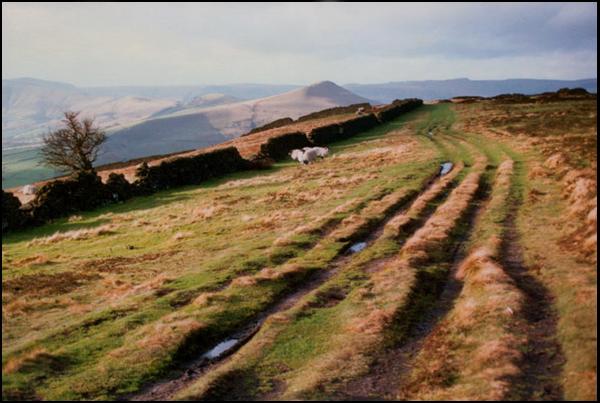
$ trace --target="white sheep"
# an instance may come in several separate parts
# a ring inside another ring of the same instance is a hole
[[[22,193],[25,195],[34,195],[37,191],[37,187],[33,185],[24,185],[22,189]]]
[[[329,151],[327,147],[305,147],[301,150],[297,149],[292,150],[289,155],[290,155],[292,159],[296,160],[304,164],[308,164],[315,161],[318,158],[323,158],[327,156]]]
[[[323,158],[327,156],[329,152],[329,149],[325,147],[304,147],[303,149],[305,153],[308,150],[316,150],[318,156],[322,158]]]
[[[304,152],[303,150],[295,149],[291,151],[289,155],[290,155],[293,160],[298,160],[296,161],[301,162],[302,154],[303,156]]]
[[[310,148],[306,150],[305,150],[300,160],[303,164],[307,164],[311,163],[316,160],[319,156],[319,151],[314,148]]]
[[[365,108],[363,107],[359,107],[355,112],[356,115],[360,115],[364,113],[365,113]]]

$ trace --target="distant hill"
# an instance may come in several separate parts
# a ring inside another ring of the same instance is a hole
[[[255,84],[251,83],[245,84],[212,85],[180,86],[124,86],[102,87],[82,87],[81,90],[90,95],[99,96],[121,97],[124,96],[136,96],[155,99],[160,98],[177,99],[184,103],[188,102],[195,97],[201,95],[218,93],[241,99],[256,99],[279,94],[302,87],[298,85],[281,84]]]
[[[192,114],[170,119],[152,119],[119,131],[114,135],[109,136],[101,151],[98,160],[99,164],[118,161],[122,161],[140,157],[174,152],[210,146],[227,140],[209,121],[204,114]]]
[[[190,109],[205,108],[233,103],[242,102],[243,99],[223,94],[204,94],[206,95],[197,96],[186,102],[178,102],[176,106],[164,109],[151,116],[153,118],[170,115],[171,114],[184,111]]]
[[[41,135],[48,130],[58,126],[65,110],[82,111],[82,116],[95,117],[97,122],[107,130],[115,130],[152,117],[165,115],[188,108],[208,107],[279,94],[299,87],[294,85],[239,84],[216,86],[135,86],[109,87],[77,87],[71,84],[41,80],[32,78],[2,80],[2,149],[39,144]]]
[[[115,131],[109,138],[98,162],[103,163],[122,161],[154,154],[163,154],[216,144],[228,138],[236,137],[254,128],[282,117],[296,118],[309,113],[332,107],[368,102],[365,98],[356,95],[330,81],[324,81],[319,83],[274,96],[212,107],[205,107],[205,100],[197,99],[199,106],[193,107],[194,101],[190,102],[187,107],[166,116],[148,120],[125,129]]]
[[[147,118],[159,111],[176,105],[176,101],[167,99],[151,99],[131,95],[116,97],[91,95],[73,85],[33,79],[2,80],[2,144],[3,148],[39,143],[41,134],[59,125],[63,111],[70,110],[81,111],[83,116],[95,117],[97,123],[103,127],[109,130]]]
[[[590,92],[597,93],[597,79],[569,80],[512,79],[502,80],[472,80],[465,78],[445,80],[410,81],[404,81],[375,84],[348,84],[343,86],[358,95],[384,103],[388,103],[395,99],[415,97],[426,100],[431,99],[444,99],[464,95],[489,97],[505,93],[512,93],[535,94],[550,91],[554,91],[566,87],[572,88],[581,87]]]

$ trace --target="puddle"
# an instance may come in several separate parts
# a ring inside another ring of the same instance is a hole
[[[212,349],[204,354],[202,358],[210,359],[211,360],[217,358],[221,355],[225,353],[232,348],[238,343],[239,339],[229,339],[222,342],[217,345]]]
[[[448,162],[441,164],[440,176],[446,175],[447,173],[451,171],[453,167],[453,163],[449,162]]]
[[[360,242],[356,243],[349,248],[349,251],[352,253],[356,253],[362,251],[367,245],[367,243],[365,242]]]

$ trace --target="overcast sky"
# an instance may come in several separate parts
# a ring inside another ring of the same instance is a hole
[[[342,84],[467,77],[473,79],[534,78],[572,79],[597,77],[597,3],[477,4],[338,3],[317,3],[162,4],[154,3],[121,4],[111,3],[2,3],[2,78],[30,77],[71,83],[82,86],[135,85],[221,84],[242,82],[304,84],[327,80]]]

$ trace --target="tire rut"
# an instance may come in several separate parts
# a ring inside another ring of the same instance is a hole
[[[165,400],[192,383],[203,375],[221,365],[236,351],[251,340],[254,335],[259,331],[262,325],[271,315],[289,309],[304,296],[317,288],[337,273],[354,255],[348,253],[348,247],[341,250],[338,256],[331,261],[326,269],[314,273],[308,280],[293,292],[285,296],[261,314],[249,324],[225,339],[226,340],[237,340],[235,346],[213,359],[205,359],[206,351],[198,358],[181,363],[171,371],[169,375],[161,380],[145,386],[137,393],[123,396],[118,400],[133,400],[137,401],[160,400]],[[395,207],[391,208],[387,215],[363,238],[366,243],[370,244],[383,234],[383,229],[387,223],[397,215],[407,211],[415,200],[435,183],[437,177],[433,176],[426,181],[423,188],[411,198]],[[208,350],[213,350],[216,346]]]
[[[405,375],[410,372],[413,360],[421,349],[427,337],[439,322],[452,309],[454,301],[462,291],[462,282],[458,281],[452,274],[458,267],[465,255],[465,252],[462,247],[469,238],[475,222],[478,216],[485,208],[485,203],[489,195],[489,189],[485,187],[471,203],[471,209],[462,221],[467,223],[468,230],[457,238],[450,260],[451,266],[446,275],[441,293],[437,297],[434,307],[421,313],[419,322],[411,325],[407,338],[397,344],[387,348],[377,354],[367,375],[351,381],[338,391],[336,398],[347,400],[397,400],[397,395]]]
[[[528,269],[524,262],[520,236],[516,225],[516,221],[521,203],[521,196],[516,196],[511,202],[504,226],[501,248],[501,262],[507,272],[525,296],[525,308],[523,313],[527,323],[522,331],[527,337],[527,346],[520,366],[522,370],[520,375],[510,379],[513,388],[508,399],[538,400],[563,400],[564,396],[562,386],[559,379],[565,360],[560,344],[557,339],[557,329],[558,315],[554,307],[554,299],[550,292]]]

